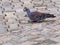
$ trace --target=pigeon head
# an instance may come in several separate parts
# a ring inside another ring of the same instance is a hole
[[[27,11],[25,12],[30,11],[30,9],[26,7],[25,6],[23,10],[25,11],[23,12]]]
[[[50,18],[54,18],[57,17],[52,14],[47,14],[47,16],[45,17]]]
[[[23,8],[25,9],[23,9],[25,13],[26,11],[29,16],[31,13],[29,8],[25,7]]]

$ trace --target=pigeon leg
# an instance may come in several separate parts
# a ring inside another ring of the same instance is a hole
[[[29,23],[38,22],[36,21],[28,20]]]

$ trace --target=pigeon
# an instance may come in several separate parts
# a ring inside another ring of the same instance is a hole
[[[25,13],[26,11],[28,16],[32,22],[37,22],[42,21],[47,18],[53,18],[57,17],[52,14],[39,12],[37,11],[33,11],[35,12],[30,11],[30,9],[26,7],[25,6],[23,10],[24,10]]]

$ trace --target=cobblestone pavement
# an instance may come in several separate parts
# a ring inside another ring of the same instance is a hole
[[[60,0],[0,0],[0,45],[60,45]],[[43,22],[37,23],[32,23],[28,22],[29,20],[28,16],[27,16],[26,12],[23,11],[23,9],[25,6],[31,9],[31,11],[37,11],[35,10],[46,13],[50,13],[56,15],[56,18],[52,19],[53,18],[47,19]]]

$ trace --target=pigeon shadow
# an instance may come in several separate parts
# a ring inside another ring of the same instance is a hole
[[[28,23],[42,23],[51,22],[52,23],[56,21],[57,20],[42,20],[44,21],[35,22],[37,21],[31,22],[33,21],[28,21]]]
[[[35,22],[31,21],[27,20],[29,21],[26,23],[20,23],[23,24],[35,24],[46,23],[53,23],[57,20],[43,20],[38,22],[34,21]]]

